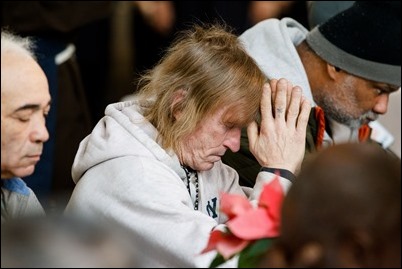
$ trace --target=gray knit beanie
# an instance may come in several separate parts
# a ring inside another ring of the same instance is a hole
[[[397,86],[401,86],[401,24],[400,13],[401,1],[356,1],[354,5],[313,29],[307,36],[307,42],[317,55],[329,63],[352,74],[372,81],[381,82]]]

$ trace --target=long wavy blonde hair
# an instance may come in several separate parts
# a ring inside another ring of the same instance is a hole
[[[258,114],[263,85],[266,79],[254,61],[246,52],[239,40],[226,25],[209,25],[195,26],[191,29],[181,33],[157,65],[142,77],[139,84],[140,88],[138,95],[139,99],[145,106],[144,115],[159,131],[158,140],[165,149],[171,149],[178,154],[181,139],[192,132],[200,121],[223,107],[228,106],[229,108],[223,117],[224,123],[239,126],[244,126],[254,120]],[[179,102],[172,102],[178,91],[184,92],[184,98]],[[182,115],[179,119],[174,118],[175,111],[181,111]]]

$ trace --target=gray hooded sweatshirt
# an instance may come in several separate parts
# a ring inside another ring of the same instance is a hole
[[[271,181],[276,176],[268,172],[259,172],[254,189],[241,187],[238,182],[238,176],[235,170],[219,161],[215,163],[211,170],[198,172],[199,184],[199,210],[193,210],[194,191],[189,195],[186,185],[186,175],[180,164],[176,154],[166,151],[156,142],[157,130],[141,115],[141,109],[135,101],[129,101],[109,105],[106,109],[105,115],[90,134],[81,142],[72,169],[72,176],[77,185],[66,208],[66,214],[76,214],[114,223],[129,230],[134,243],[145,251],[138,266],[145,267],[208,267],[216,252],[200,255],[201,251],[206,247],[211,231],[222,228],[227,219],[220,211],[220,193],[224,192],[241,195],[255,201],[259,196],[263,184]],[[290,181],[284,178],[279,179],[285,193],[290,185]],[[234,262],[226,266],[237,266]]]

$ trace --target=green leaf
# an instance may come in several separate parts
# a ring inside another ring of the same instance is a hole
[[[241,252],[239,256],[238,267],[239,268],[255,268],[263,255],[264,254],[266,253],[274,241],[276,239],[272,238],[263,238],[265,239],[260,239],[252,243]]]
[[[218,253],[214,259],[211,263],[209,267],[210,268],[215,268],[221,264],[225,262],[225,260],[222,255]]]

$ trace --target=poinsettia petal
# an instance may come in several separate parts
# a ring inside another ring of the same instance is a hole
[[[250,241],[243,240],[234,236],[234,235],[230,234],[226,234],[226,235],[223,240],[219,241],[217,245],[217,250],[225,259],[226,260],[230,258],[234,255],[242,251],[250,242]]]
[[[223,240],[224,236],[223,232],[219,230],[213,230],[210,235],[209,240],[206,247],[202,250],[202,254],[216,249],[216,246],[219,241]]]
[[[276,176],[273,180],[264,186],[259,198],[258,207],[265,207],[268,212],[269,216],[275,222],[280,223],[280,215],[282,204],[284,197],[284,193],[279,181],[278,176]]]
[[[272,221],[267,212],[265,208],[258,208],[256,209],[250,210],[241,215],[238,216],[227,222],[227,226],[234,235],[242,239],[247,240],[252,240],[270,237],[274,237],[278,235],[278,227]]]
[[[238,215],[240,215],[249,210],[253,208],[252,207],[248,199],[243,196],[235,194],[222,193],[221,196],[221,201],[220,210],[230,219]]]
[[[214,230],[210,235],[210,237],[207,246],[202,250],[201,254],[214,250],[216,250],[226,259],[230,258],[235,254],[243,250],[247,246],[249,242],[236,237],[232,234],[223,232],[219,230]]]

